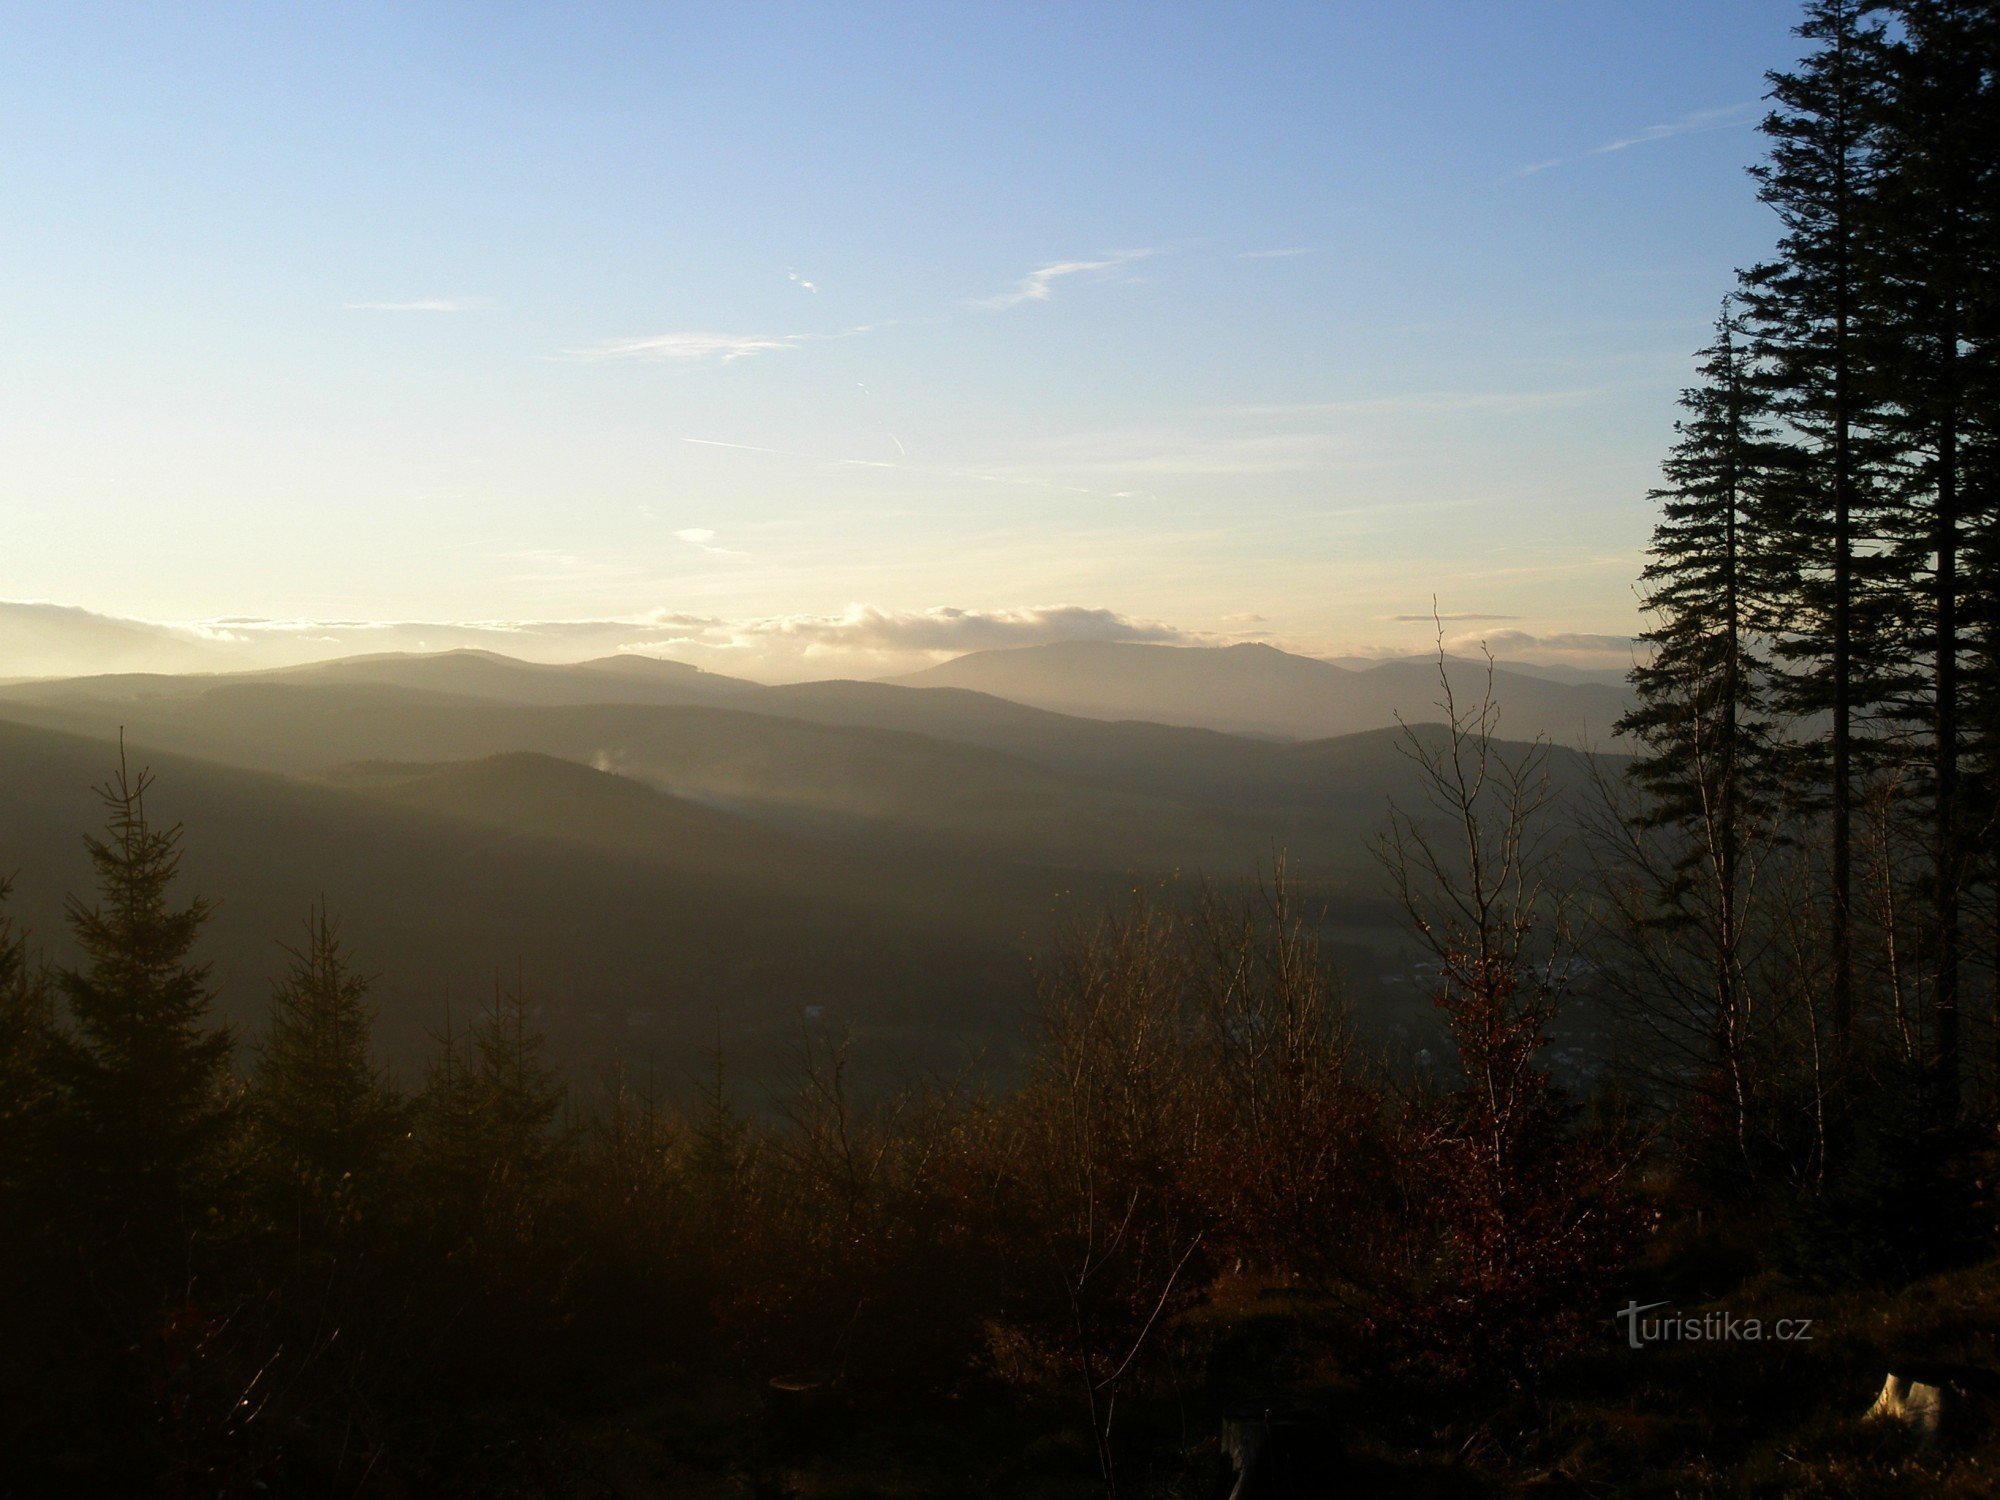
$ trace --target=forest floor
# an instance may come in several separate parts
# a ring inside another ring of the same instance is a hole
[[[1892,1367],[1909,1361],[2000,1370],[2000,1259],[1886,1290],[1811,1291],[1752,1268],[1746,1246],[1684,1241],[1640,1261],[1631,1280],[1667,1306],[1646,1316],[1758,1318],[1763,1338],[1656,1339],[1631,1348],[1625,1322],[1606,1315],[1602,1336],[1552,1364],[1531,1384],[1475,1390],[1357,1371],[1351,1329],[1334,1308],[1281,1288],[1238,1285],[1186,1316],[1174,1334],[1178,1390],[1128,1398],[1114,1417],[1121,1495],[1200,1500],[1222,1495],[1221,1411],[1248,1396],[1300,1398],[1319,1413],[1319,1430],[1306,1438],[1324,1478],[1290,1493],[1308,1495],[1983,1496],[2000,1493],[2000,1423],[1988,1397],[1957,1401],[1934,1445],[1894,1423],[1862,1420]],[[576,1495],[705,1500],[790,1496],[810,1500],[982,1495],[1027,1500],[1105,1493],[1079,1399],[991,1390],[889,1400],[834,1389],[798,1400],[754,1384],[667,1375],[625,1406],[563,1427],[577,1464]],[[1808,1337],[1774,1338],[1779,1319],[1795,1334],[1806,1319]]]

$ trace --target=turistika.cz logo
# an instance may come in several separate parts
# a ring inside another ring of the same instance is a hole
[[[1664,1301],[1641,1305],[1633,1301],[1616,1313],[1616,1320],[1624,1322],[1628,1343],[1635,1350],[1654,1342],[1781,1341],[1789,1342],[1812,1341],[1813,1318],[1787,1318],[1768,1323],[1757,1317],[1739,1317],[1726,1311],[1714,1310],[1695,1316],[1668,1313],[1653,1317],[1642,1316],[1670,1304]]]

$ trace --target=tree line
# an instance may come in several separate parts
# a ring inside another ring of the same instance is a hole
[[[1994,1000],[1996,813],[2000,808],[2000,458],[1995,435],[2000,373],[2000,12],[1975,0],[1813,0],[1798,31],[1811,48],[1797,69],[1774,75],[1756,188],[1783,228],[1774,257],[1739,273],[1683,405],[1641,593],[1652,618],[1634,680],[1641,701],[1621,725],[1641,747],[1619,831],[1624,863],[1608,899],[1623,915],[1637,998],[1712,1145],[1711,1163],[1747,1186],[1782,1179],[1808,1192],[1833,1192],[1880,1159],[1878,1196],[1892,1177],[1926,1185],[1902,1205],[1945,1234],[1951,1173],[1993,1107],[2000,1032]],[[1966,1017],[1987,1022],[1982,1048]]]

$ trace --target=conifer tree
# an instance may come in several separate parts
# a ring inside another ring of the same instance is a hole
[[[709,1194],[718,1213],[722,1213],[733,1194],[748,1151],[749,1123],[738,1111],[731,1097],[727,1060],[718,1019],[717,1039],[710,1053],[708,1076],[698,1079],[691,1131],[693,1142],[691,1165],[696,1179]]]
[[[1733,1083],[1741,1133],[1746,1029],[1743,959],[1745,849],[1771,820],[1780,751],[1767,718],[1768,664],[1757,648],[1768,636],[1771,575],[1769,516],[1790,472],[1789,453],[1774,440],[1766,398],[1754,371],[1740,318],[1726,300],[1712,342],[1701,354],[1701,384],[1684,392],[1677,441],[1663,466],[1668,485],[1652,494],[1662,510],[1642,576],[1643,603],[1656,622],[1642,637],[1651,654],[1631,675],[1640,701],[1617,725],[1642,745],[1629,774],[1644,800],[1638,821],[1673,833],[1667,888],[1657,893],[1655,918],[1678,928],[1712,968],[1712,1037],[1717,1057]]]
[[[1894,25],[1884,47],[1873,213],[1879,323],[1874,358],[1880,439],[1893,455],[1894,501],[1886,529],[1898,580],[1894,659],[1904,667],[1895,714],[1926,745],[1930,839],[1928,967],[1934,1025],[1936,1111],[1945,1122],[1955,1114],[1960,1094],[1961,898],[1971,859],[1961,781],[1962,696],[1982,602],[1994,579],[1980,565],[1981,509],[1990,513],[1996,388],[1992,300],[2000,263],[1994,204],[2000,169],[2000,113],[1996,113],[1994,73],[2000,65],[2000,25],[1991,6],[1959,0],[1896,0],[1883,6]]]
[[[184,1246],[215,1201],[225,1145],[238,1114],[229,1073],[232,1039],[227,1028],[211,1023],[210,967],[191,958],[211,908],[199,898],[177,907],[170,894],[180,863],[180,827],[155,827],[144,809],[150,774],[130,775],[121,754],[119,770],[98,792],[108,814],[107,837],[85,840],[99,885],[94,905],[72,896],[67,918],[86,962],[55,974],[70,1024],[52,1038],[49,1067],[60,1092],[58,1149],[68,1192],[93,1233],[108,1235],[137,1252]]]
[[[1880,26],[1867,18],[1865,0],[1812,0],[1797,33],[1817,48],[1794,72],[1768,75],[1776,107],[1761,124],[1771,144],[1768,161],[1754,169],[1763,201],[1777,212],[1784,227],[1777,260],[1746,273],[1743,291],[1783,416],[1806,439],[1810,488],[1794,519],[1794,598],[1787,654],[1799,664],[1788,706],[1796,712],[1827,715],[1831,875],[1830,930],[1835,1031],[1843,1043],[1851,1028],[1854,985],[1852,891],[1856,729],[1874,697],[1868,677],[1873,504],[1862,447],[1868,412],[1863,341],[1872,313],[1867,276],[1867,213],[1879,103]]]
[[[487,1167],[479,1140],[478,1090],[462,1034],[454,1026],[448,999],[444,1029],[433,1036],[437,1047],[426,1063],[422,1084],[413,1101],[414,1153],[421,1180],[420,1205],[444,1223],[449,1236],[469,1230],[487,1193]]]
[[[322,905],[307,917],[304,946],[290,950],[291,969],[274,990],[269,1022],[261,1043],[253,1097],[256,1121],[270,1144],[291,1187],[324,1204],[347,1183],[360,1183],[379,1172],[398,1124],[397,1104],[372,1058],[373,1011],[368,999],[369,981],[354,969],[335,925]]]
[[[472,1035],[477,1062],[476,1078],[486,1138],[497,1166],[512,1176],[534,1177],[549,1163],[553,1152],[552,1130],[565,1096],[558,1072],[547,1060],[545,1038],[530,1022],[531,1002],[524,984],[505,989],[496,981],[491,1003]]]
[[[423,1160],[444,1198],[474,1211],[538,1178],[552,1156],[552,1129],[564,1095],[558,1072],[547,1062],[545,1040],[529,1021],[530,1002],[521,986],[508,991],[496,979],[492,999],[468,1035],[461,1037],[447,1027],[417,1103]]]
[[[11,880],[0,877],[0,1216],[6,1230],[18,1229],[27,1215],[19,1195],[33,1185],[52,1098],[47,1052],[52,1030],[52,1006],[45,978],[33,968],[26,934],[3,911],[12,888]]]

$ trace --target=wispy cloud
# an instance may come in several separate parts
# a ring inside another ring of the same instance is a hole
[[[812,335],[745,335],[690,331],[608,340],[587,347],[565,351],[565,358],[589,361],[633,361],[728,362],[755,355],[792,349],[810,340]]]
[[[1158,253],[1154,248],[1127,251],[1109,252],[1099,259],[1058,261],[1041,266],[1020,279],[1012,289],[990,297],[973,300],[970,305],[990,309],[1002,309],[1026,303],[1050,300],[1054,283],[1066,278],[1084,276],[1096,279],[1114,274],[1126,266]]]
[[[1067,641],[1185,642],[1195,638],[1187,632],[1162,622],[1135,620],[1112,609],[1074,605],[1039,606],[987,611],[945,607],[916,610],[890,610],[854,603],[842,615],[781,617],[751,624],[752,631],[808,640],[819,645],[859,651],[952,653]]]
[[[429,298],[399,301],[349,301],[342,304],[344,310],[392,312],[453,313],[477,310],[484,306],[480,302],[464,299]]]
[[[1529,164],[1509,175],[1515,179],[1527,177],[1564,165],[1626,150],[1632,147],[1694,133],[1745,126],[1754,120],[1760,107],[1757,101],[1742,101],[1730,105],[1693,112],[1673,121],[1647,126],[1637,132],[1608,141],[1584,151]]]
[[[795,349],[807,344],[853,337],[891,326],[893,320],[860,325],[831,333],[740,334],[688,331],[605,340],[593,345],[563,351],[562,358],[579,361],[702,362],[727,363],[750,356]]]
[[[725,617],[666,606],[640,613],[592,618],[430,621],[231,617],[177,623],[125,619],[52,604],[0,601],[0,655],[15,672],[68,676],[109,671],[238,671],[287,666],[362,653],[485,650],[539,662],[571,662],[621,651],[657,653],[778,680],[906,670],[958,652],[1070,640],[1206,643],[1209,637],[1100,606],[1065,604],[980,609],[945,606],[908,610],[855,602],[839,613]]]
[[[1280,248],[1240,251],[1237,258],[1255,260],[1280,259],[1298,257],[1314,253],[1313,247],[1286,247]]]
[[[676,530],[673,534],[676,539],[711,555],[730,557],[742,557],[748,554],[718,545],[718,534],[714,529],[705,527],[691,527]]]
[[[808,293],[816,293],[819,289],[816,283],[802,277],[794,270],[787,270],[787,280]]]

